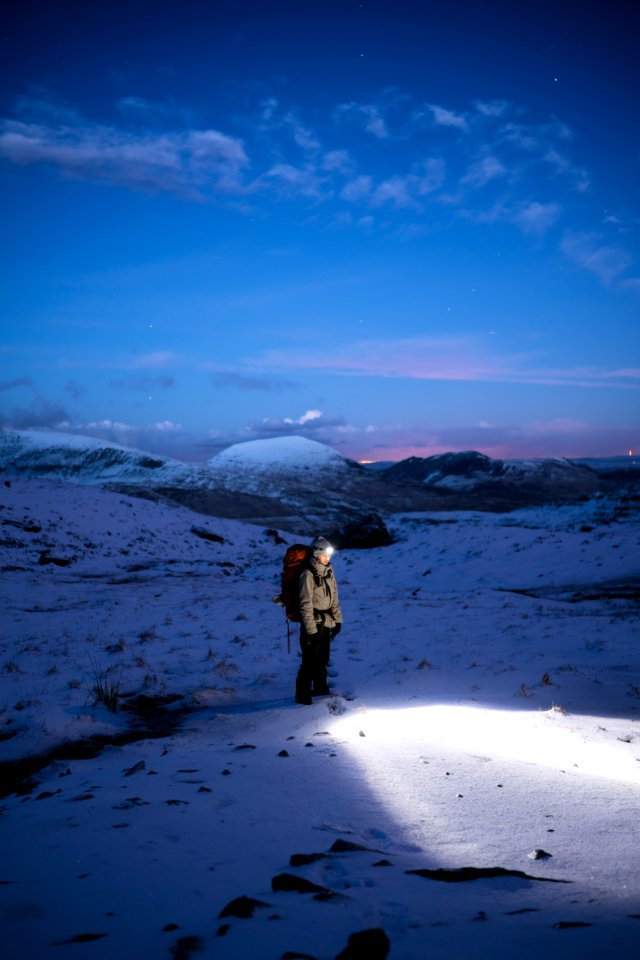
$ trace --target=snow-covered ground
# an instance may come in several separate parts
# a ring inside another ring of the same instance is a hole
[[[389,524],[399,539],[391,547],[335,555],[346,625],[334,645],[331,671],[334,694],[305,708],[292,702],[298,643],[294,632],[289,653],[282,611],[272,603],[285,544],[270,530],[60,481],[15,478],[0,487],[2,634],[0,645],[0,761],[18,761],[54,750],[52,762],[9,787],[10,766],[3,766],[7,794],[0,801],[0,943],[7,960],[59,958],[335,958],[355,932],[381,928],[389,939],[391,960],[454,959],[461,957],[637,958],[640,939],[640,670],[638,601],[640,524],[630,506],[600,498],[578,506],[524,510],[509,514],[466,513],[394,516]],[[125,743],[135,704],[163,705],[176,725]],[[96,685],[119,703],[115,714],[94,700]],[[349,956],[376,959],[371,945]]]

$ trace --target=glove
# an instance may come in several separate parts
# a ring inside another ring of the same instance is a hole
[[[333,640],[340,633],[342,624],[338,623],[332,628],[331,633],[331,639]]]

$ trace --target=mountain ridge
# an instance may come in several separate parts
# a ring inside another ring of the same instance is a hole
[[[597,471],[593,459],[586,464],[563,458],[497,460],[476,451],[452,452],[425,458],[412,457],[377,470],[368,469],[326,445],[297,435],[234,444],[204,463],[191,464],[79,435],[31,431],[5,431],[0,437],[0,476],[52,477],[75,483],[92,484],[150,499],[179,503],[201,513],[280,526],[284,529],[309,531],[338,527],[369,514],[473,509],[504,513],[524,506],[573,502],[626,489],[637,491],[640,470]]]

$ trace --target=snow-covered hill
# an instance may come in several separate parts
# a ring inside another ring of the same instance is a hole
[[[384,473],[390,480],[418,484],[440,490],[474,493],[479,496],[498,497],[515,506],[588,497],[605,488],[602,477],[588,465],[561,458],[509,460],[496,460],[475,451],[450,453],[424,458],[410,458],[387,468]],[[633,480],[629,473],[625,479]]]
[[[638,939],[640,739],[638,518],[632,501],[600,497],[578,505],[487,514],[475,511],[397,515],[390,520],[397,542],[376,551],[339,551],[334,559],[346,625],[333,645],[330,678],[333,694],[307,707],[294,704],[297,638],[288,653],[282,610],[273,604],[284,548],[299,536],[227,519],[204,518],[182,507],[49,479],[7,478],[0,485],[0,594],[3,612],[0,640],[0,760],[25,763],[0,767],[4,791],[0,820],[0,938],[10,960],[129,957],[278,958],[286,955],[335,960],[355,932],[382,929],[392,960],[441,960],[474,955],[500,960],[635,958]],[[50,751],[49,762],[29,758]]]
[[[65,479],[80,484],[102,485],[124,493],[173,501],[205,514],[238,518],[310,533],[319,530],[335,530],[366,515],[415,510],[489,509],[503,512],[529,505],[578,501],[600,493],[610,494],[620,489],[637,490],[640,484],[640,470],[633,467],[596,470],[592,466],[561,459],[500,461],[475,452],[452,453],[426,458],[412,458],[379,470],[367,469],[320,443],[298,436],[251,441],[231,446],[204,464],[188,464],[76,435],[25,431],[0,434],[0,475]]]
[[[5,431],[0,434],[0,472],[9,475],[33,477],[53,477],[83,484],[121,483],[151,485],[197,485],[203,483],[201,468],[89,437],[57,432],[35,431]]]
[[[342,486],[355,473],[360,475],[364,472],[360,466],[324,444],[299,436],[289,436],[280,438],[252,441],[234,445],[224,450],[208,461],[207,466],[211,476],[223,486],[249,493],[270,495],[275,497],[286,496],[294,485],[313,492]]]
[[[311,470],[339,470],[360,469],[355,462],[346,458],[328,446],[301,436],[293,435],[274,439],[251,441],[234,445],[225,449],[208,461],[209,466],[215,470],[235,470],[239,472],[257,471],[263,474],[286,472],[305,472]]]

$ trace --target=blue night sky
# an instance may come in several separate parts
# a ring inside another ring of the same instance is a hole
[[[350,2],[86,3],[12,3],[1,24],[0,165],[3,253],[0,425],[87,434],[185,459],[203,460],[232,442],[297,433],[317,439],[356,459],[391,459],[473,448],[497,457],[613,455],[640,447],[639,392],[640,229],[637,35],[631,2]]]

